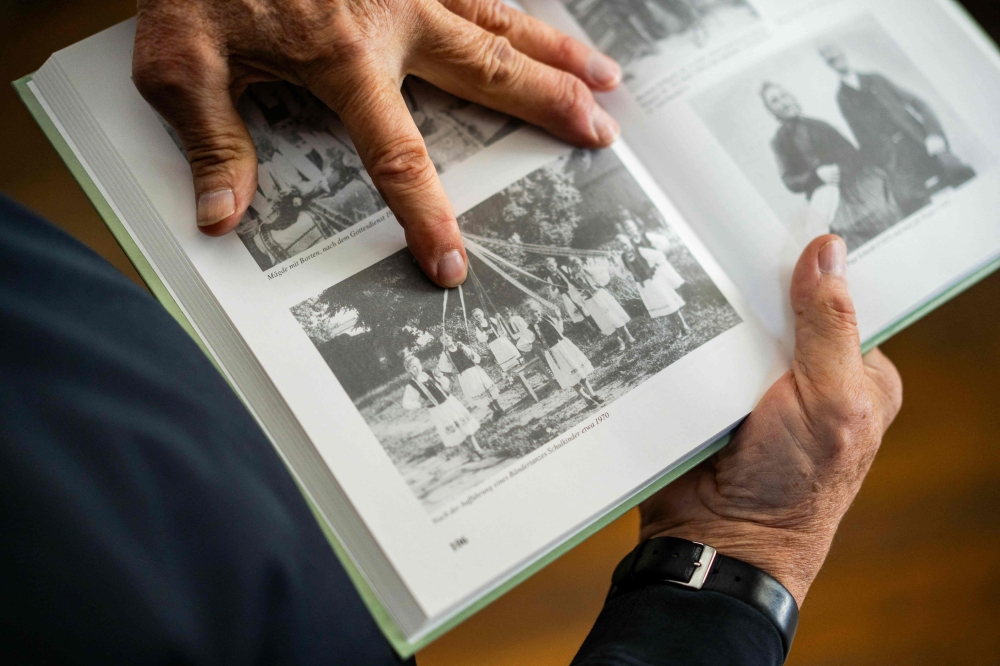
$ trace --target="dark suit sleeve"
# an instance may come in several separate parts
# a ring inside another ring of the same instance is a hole
[[[885,77],[878,74],[874,75],[903,103],[904,107],[909,107],[910,114],[922,127],[926,136],[936,135],[946,139],[944,129],[932,108],[921,98],[898,86]]]
[[[644,586],[609,599],[571,666],[713,666],[719,664],[730,666],[778,666],[783,663],[783,646],[778,632],[765,616],[742,602],[719,593],[688,590],[667,584]]]
[[[0,663],[207,664],[399,664],[324,538],[285,467],[246,410],[200,350],[154,300],[86,248],[42,220],[0,197],[0,578]]]

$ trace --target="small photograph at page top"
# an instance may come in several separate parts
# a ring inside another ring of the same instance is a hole
[[[668,68],[688,60],[691,56],[709,50],[761,21],[759,14],[747,0],[562,0],[566,8],[599,49],[617,61],[624,70],[623,81],[633,93],[662,79]]]

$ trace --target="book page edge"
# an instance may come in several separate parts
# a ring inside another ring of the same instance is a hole
[[[34,75],[28,75],[12,84],[27,109],[82,189],[109,230],[151,293],[199,346],[215,365],[215,360],[180,308],[99,190],[56,127],[29,86]]]
[[[154,270],[44,109],[29,85],[34,75],[28,75],[11,83],[25,106],[84,192],[107,227],[154,297],[182,327],[220,372],[218,365],[206,346]],[[351,559],[301,484],[295,473],[291,476],[336,555],[384,635],[399,655],[404,658],[411,656],[416,650],[405,638]],[[222,373],[228,384],[228,378]]]
[[[913,310],[862,343],[862,352],[867,353],[904,330],[988,277],[1000,268],[1000,257],[996,257],[985,264],[975,269],[965,278],[946,288],[942,292],[926,301]]]

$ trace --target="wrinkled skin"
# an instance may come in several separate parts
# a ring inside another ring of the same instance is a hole
[[[192,167],[200,228],[209,235],[223,235],[235,229],[256,189],[257,166],[254,145],[236,109],[236,101],[250,83],[282,79],[306,87],[340,115],[374,183],[406,231],[408,244],[427,275],[442,286],[456,286],[466,278],[466,258],[453,211],[399,89],[406,75],[415,75],[453,94],[540,125],[562,139],[584,147],[607,147],[619,133],[618,124],[596,104],[591,90],[609,90],[619,83],[622,72],[610,58],[495,0],[139,0],[133,74],[138,90],[179,133]]]
[[[812,242],[802,255],[794,273],[791,297],[796,316],[796,346],[792,369],[771,387],[725,449],[641,506],[642,537],[675,536],[711,544],[722,553],[749,562],[773,575],[790,590],[800,605],[824,561],[840,521],[856,496],[877,452],[884,433],[902,406],[902,385],[894,365],[877,349],[862,357],[854,308],[843,273],[847,248],[836,236],[824,236]]]

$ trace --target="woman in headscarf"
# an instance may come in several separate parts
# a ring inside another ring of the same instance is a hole
[[[804,194],[810,203],[802,241],[807,242],[814,237],[827,233],[841,235],[851,252],[896,224],[903,216],[892,193],[888,177],[883,169],[867,162],[860,151],[827,122],[803,116],[798,100],[775,83],[765,83],[760,93],[766,107],[781,124],[771,146],[778,161],[784,183],[791,192]]]
[[[485,459],[485,454],[474,435],[480,428],[480,422],[473,417],[466,407],[448,392],[449,384],[444,376],[433,376],[425,372],[421,361],[415,355],[407,354],[404,359],[404,364],[409,377],[402,400],[402,406],[410,412],[426,408],[446,450],[453,449],[467,443],[470,452],[480,459]]]
[[[487,318],[482,309],[477,308],[472,311],[472,326],[476,340],[490,349],[495,361],[500,368],[505,378],[508,378],[507,371],[518,364],[521,358],[521,353],[510,340],[506,328],[498,318]]]
[[[489,407],[496,419],[503,416],[505,412],[499,402],[500,391],[488,373],[480,367],[481,357],[475,350],[462,342],[456,342],[448,333],[441,336],[443,349],[438,366],[440,370],[457,374],[463,395],[468,403]]]
[[[598,326],[602,334],[606,336],[617,335],[620,351],[624,351],[627,345],[634,343],[635,339],[627,328],[627,324],[631,321],[630,317],[614,296],[598,281],[596,277],[580,258],[575,256],[570,258],[571,266],[567,271],[567,276],[577,284],[583,295],[585,308]]]
[[[554,257],[546,257],[545,262],[545,267],[550,280],[559,294],[559,298],[566,315],[574,324],[583,322],[587,315],[583,310],[584,301],[577,287],[571,283],[560,269],[558,262]]]
[[[594,371],[593,365],[582,351],[571,341],[563,335],[563,322],[558,313],[548,314],[537,301],[529,301],[526,306],[527,313],[531,322],[531,329],[535,334],[538,346],[552,374],[562,389],[573,388],[584,400],[588,405],[594,407],[603,404],[603,400],[597,396],[588,378]]]
[[[515,340],[515,345],[522,354],[529,354],[532,350],[535,337],[525,319],[519,315],[517,311],[505,305],[502,309],[504,315],[509,323],[513,339]]]
[[[622,262],[636,282],[641,299],[651,318],[657,318],[676,315],[684,335],[688,334],[692,331],[680,311],[687,303],[671,286],[662,273],[658,273],[655,266],[636,250],[628,236],[619,236],[619,241],[623,247]]]
[[[637,254],[643,258],[656,272],[657,278],[662,280],[669,288],[676,290],[685,284],[685,280],[668,259],[666,255],[670,243],[663,235],[649,232],[627,212],[623,210],[624,218],[619,228],[631,243]]]

